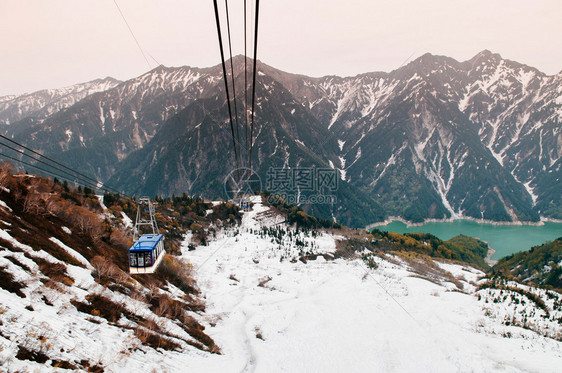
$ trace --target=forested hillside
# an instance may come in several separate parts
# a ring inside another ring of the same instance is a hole
[[[539,246],[534,246],[529,250],[510,255],[500,259],[493,269],[496,271],[512,276],[518,280],[548,286],[562,291],[562,237],[557,239]]]

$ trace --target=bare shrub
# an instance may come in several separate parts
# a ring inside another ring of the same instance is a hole
[[[46,213],[46,205],[43,199],[41,194],[30,192],[25,196],[23,206],[23,211],[27,213],[38,215],[42,215],[42,214]]]
[[[94,268],[94,274],[100,282],[105,282],[111,280],[120,284],[127,284],[128,278],[129,280],[129,275],[123,271],[116,265],[110,261],[105,258],[98,255],[94,257],[91,261],[91,263]]]
[[[44,286],[49,288],[55,290],[60,293],[66,293],[67,291],[62,287],[61,287],[59,283],[54,281],[50,279],[46,279],[42,281],[44,285]]]
[[[0,186],[2,187],[6,187],[7,185],[7,181],[12,177],[13,171],[13,167],[10,163],[6,162],[2,162],[1,164],[0,162]]]
[[[192,276],[192,268],[191,266],[168,254],[165,254],[156,272],[160,278],[173,284],[186,293],[191,294],[197,294],[200,292],[196,287],[196,283]]]
[[[129,294],[130,298],[135,301],[130,303],[132,307],[135,314],[139,311],[142,305],[143,304],[147,302],[147,299],[145,295],[141,292],[135,289]]]
[[[160,317],[169,315],[170,309],[173,302],[169,297],[164,295],[165,296],[160,296],[158,300],[158,306],[157,306],[155,311],[156,315],[160,316]]]
[[[123,249],[128,249],[132,244],[132,239],[131,237],[126,235],[121,231],[117,229],[113,229],[110,235],[110,243],[115,247],[117,247]]]
[[[76,307],[78,311],[105,318],[112,323],[116,323],[121,318],[122,314],[127,313],[123,306],[110,300],[110,299],[98,294],[91,294],[86,296],[86,300],[90,303],[83,303],[75,300],[71,300],[71,303]]]
[[[69,286],[73,284],[75,280],[71,279],[66,271],[67,268],[65,264],[61,263],[52,263],[37,257],[34,259],[38,265],[41,272],[47,277],[51,280]]]
[[[51,198],[52,182],[48,179],[37,177],[29,179],[23,199],[23,211],[29,213],[37,215],[43,215],[47,213],[47,201]]]

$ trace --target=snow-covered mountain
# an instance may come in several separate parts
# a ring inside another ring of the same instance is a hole
[[[313,78],[281,73],[270,68],[265,70],[284,84],[337,138],[340,148],[340,168],[348,181],[368,192],[386,207],[389,213],[415,220],[428,217],[465,216],[495,220],[537,220],[537,214],[560,217],[560,156],[562,152],[562,98],[561,75],[548,76],[533,68],[505,59],[488,51],[483,51],[470,60],[462,63],[449,58],[427,54],[391,73],[370,73],[348,78],[333,77]]]
[[[155,134],[159,125],[178,109],[182,108],[194,100],[199,99],[216,78],[206,73],[210,69],[203,70],[184,67],[176,69],[159,67],[134,79],[124,82],[104,91],[92,94],[68,108],[43,119],[30,116],[18,122],[13,123],[7,130],[7,135],[34,148],[70,162],[70,166],[79,168],[105,180],[113,173],[116,164],[128,156],[131,152],[144,146]]]
[[[82,99],[92,94],[105,91],[118,85],[120,81],[109,77],[102,79],[97,79],[93,81],[62,88],[42,90],[28,94],[5,96],[0,97],[0,127],[4,131],[6,126],[28,117],[33,117],[39,119],[43,119],[54,113],[73,105]]]
[[[418,222],[428,218],[468,217],[498,221],[537,221],[542,217],[562,219],[562,191],[560,187],[562,143],[562,75],[548,76],[533,68],[506,59],[484,50],[469,61],[459,62],[451,58],[427,54],[390,73],[376,72],[345,78],[332,76],[314,78],[286,73],[259,62],[256,143],[258,147],[252,165],[263,178],[269,167],[335,167],[342,181],[336,206],[325,206],[316,213],[326,218],[339,218],[346,224],[364,225],[391,215]],[[206,69],[160,67],[141,76],[85,98],[76,104],[42,119],[30,117],[11,124],[7,133],[14,138],[96,176],[130,192],[174,194],[189,193],[216,197],[223,181],[234,166],[228,131],[228,116],[220,65]],[[242,57],[235,57],[234,62],[238,93],[243,92]],[[374,211],[364,216],[349,208],[363,202],[362,211]],[[245,121],[244,113],[239,110],[239,122]],[[244,106],[239,94],[238,109]]]

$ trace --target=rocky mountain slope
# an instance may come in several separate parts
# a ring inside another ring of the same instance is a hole
[[[344,171],[347,180],[368,192],[384,206],[389,213],[415,220],[429,217],[468,216],[493,220],[536,220],[539,214],[560,218],[557,208],[561,201],[560,188],[552,189],[560,180],[559,158],[562,153],[560,74],[549,77],[533,68],[510,61],[484,50],[472,59],[462,63],[449,58],[427,54],[391,73],[369,73],[350,78],[328,77],[312,79],[307,77],[280,73],[269,69],[283,84],[329,128],[339,142],[341,162],[337,166]]]
[[[459,62],[450,58],[427,54],[390,73],[377,72],[344,78],[332,76],[314,78],[286,73],[259,63],[256,120],[256,147],[252,166],[265,185],[269,168],[332,168],[337,170],[340,178],[335,204],[304,204],[307,209],[326,218],[335,217],[345,224],[360,226],[391,216],[399,216],[415,222],[430,218],[468,217],[498,221],[538,221],[540,217],[562,219],[562,193],[560,188],[562,143],[562,75],[548,76],[531,67],[507,60],[487,50],[467,61]],[[217,66],[206,69],[161,67],[108,90],[88,96],[74,105],[39,121],[31,115],[8,126],[10,136],[112,183],[129,192],[174,194],[189,193],[217,197],[222,191],[225,177],[235,168],[229,137],[228,119],[221,68]],[[243,92],[242,57],[234,58],[237,92]],[[245,123],[243,100],[239,94],[239,123]],[[304,192],[295,187],[290,193],[299,195]]]
[[[12,124],[5,133],[13,139],[62,160],[71,167],[75,167],[104,180],[113,174],[116,165],[133,151],[142,147],[153,137],[161,123],[177,110],[200,98],[208,86],[218,82],[218,71],[215,67],[217,77],[211,76],[203,70],[185,67],[176,69],[160,67],[137,78],[124,82],[109,89],[88,96],[65,110],[55,112],[47,118],[39,120],[32,115]]]

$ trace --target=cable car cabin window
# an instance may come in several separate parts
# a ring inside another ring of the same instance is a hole
[[[148,267],[152,266],[153,262],[152,257],[153,259],[152,252],[136,252],[134,253],[130,253],[130,266],[133,267]]]
[[[130,253],[130,266],[132,267],[136,267],[137,265],[137,257],[136,253]]]
[[[151,261],[152,253],[153,252],[146,252],[144,253],[145,257],[145,266],[147,266],[147,267],[152,265],[152,259]]]

